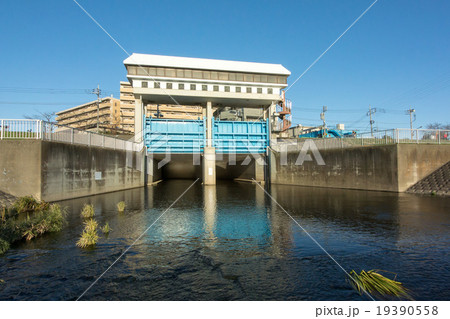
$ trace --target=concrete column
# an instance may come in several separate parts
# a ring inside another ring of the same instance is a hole
[[[135,118],[134,122],[135,130],[135,141],[138,142],[142,141],[143,137],[143,121],[144,117],[143,108],[142,96],[139,96],[139,98],[135,100]]]
[[[255,158],[255,180],[262,183],[263,184],[265,180],[265,163],[264,158],[261,154],[258,158]]]
[[[215,185],[216,183],[216,165],[215,152],[215,148],[213,147],[205,147],[204,150],[202,173],[203,180],[203,184],[206,185]]]
[[[207,104],[206,112],[207,130],[207,147],[212,147],[212,135],[213,137],[212,130],[212,120],[213,116],[212,107],[212,102],[208,101]]]

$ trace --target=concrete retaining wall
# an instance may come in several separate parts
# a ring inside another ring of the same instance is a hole
[[[312,156],[313,161],[306,161],[301,165],[294,165],[300,152],[287,152],[287,165],[281,165],[280,153],[271,153],[271,182],[275,184],[282,184],[340,188],[402,192],[412,185],[449,161],[450,157],[450,145],[425,145],[401,144],[395,145],[372,146],[326,150],[321,150],[320,153],[326,165],[318,165]]]
[[[37,140],[0,140],[0,190],[15,196],[26,196],[30,195],[40,200],[41,192],[40,184],[41,182],[41,143]]]
[[[398,161],[399,191],[401,192],[405,191],[410,187],[433,172],[441,167],[449,161],[450,161],[450,145],[427,145],[405,144],[398,144]]]
[[[23,140],[19,141],[0,141],[0,169],[3,173],[0,179],[0,190],[18,196],[31,195],[40,200],[52,201],[85,196],[144,186],[146,181],[145,170],[145,154],[141,153],[76,145],[35,140]]]

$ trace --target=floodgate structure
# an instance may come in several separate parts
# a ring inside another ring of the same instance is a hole
[[[0,191],[16,196],[32,195],[38,199],[52,201],[151,185],[166,179],[201,179],[204,185],[214,185],[220,179],[266,183],[403,192],[409,189],[416,190],[413,186],[445,166],[450,157],[450,147],[440,131],[394,129],[369,135],[361,135],[338,138],[286,139],[291,122],[291,103],[284,94],[290,72],[280,64],[244,62],[141,54],[133,54],[124,61],[128,80],[121,82],[120,101],[111,98],[102,100],[98,107],[92,103],[59,112],[60,123],[49,123],[38,120],[1,120],[0,153]],[[95,132],[97,116],[101,115],[110,134]],[[448,188],[435,186],[431,185],[429,189],[435,189],[444,195],[448,194]],[[132,134],[131,138],[124,140],[120,133]]]

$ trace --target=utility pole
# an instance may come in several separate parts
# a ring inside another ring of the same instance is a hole
[[[92,90],[92,94],[98,95],[97,96],[97,126],[96,124],[97,129],[97,133],[99,133],[99,110],[100,98],[101,90],[99,88],[99,84],[97,88]]]
[[[327,110],[327,106],[323,106],[323,110],[320,114],[320,118],[323,122],[323,128],[326,128],[325,113]]]
[[[369,106],[369,111],[367,112],[367,116],[371,117],[370,118],[370,120],[369,124],[370,122],[371,133],[371,137],[373,137],[373,124],[376,122],[372,119],[372,115],[376,113],[376,108],[371,108],[370,104]]]
[[[415,138],[414,137],[413,132],[413,123],[416,119],[415,109],[411,108],[406,111],[406,114],[409,114],[410,118],[410,123],[411,135],[411,139]],[[413,119],[413,113],[414,115],[414,120]]]

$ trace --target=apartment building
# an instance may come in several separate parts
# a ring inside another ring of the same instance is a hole
[[[121,102],[119,99],[111,97],[105,97],[100,99],[99,104],[97,100],[96,100],[55,113],[57,116],[56,120],[58,124],[80,129],[85,130],[93,131],[97,130],[97,126],[102,132],[111,132],[121,130]]]

